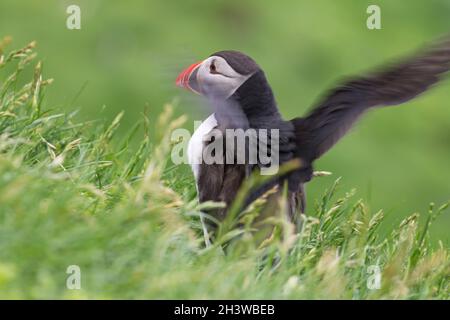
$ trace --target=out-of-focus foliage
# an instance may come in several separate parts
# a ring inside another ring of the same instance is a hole
[[[80,110],[76,117],[83,120],[105,118],[111,121],[120,110],[125,111],[117,136],[125,136],[146,110],[150,123],[154,122],[163,104],[178,97],[175,113],[190,115],[185,127],[192,129],[194,120],[205,118],[208,113],[196,97],[175,88],[174,80],[178,72],[188,65],[222,49],[236,49],[247,53],[256,59],[266,72],[276,94],[282,113],[288,118],[303,114],[324,91],[331,87],[343,76],[359,73],[413,51],[425,43],[450,31],[450,2],[446,0],[415,0],[406,2],[383,0],[375,1],[381,7],[382,30],[366,29],[367,6],[375,2],[345,0],[291,1],[174,1],[158,0],[116,1],[94,0],[56,1],[51,0],[31,1],[1,0],[0,5],[0,36],[11,35],[18,47],[37,39],[40,58],[49,77],[55,78],[54,89],[45,94],[46,103],[50,108],[69,111]],[[426,210],[429,202],[444,203],[450,196],[450,111],[449,80],[425,95],[403,106],[377,111],[366,116],[353,132],[317,163],[317,169],[332,171],[336,176],[343,176],[346,189],[356,186],[360,196],[373,208],[384,208],[388,225],[401,220],[409,212]],[[81,7],[81,30],[67,30],[66,25],[66,7],[75,3]],[[448,246],[450,217],[446,214],[432,230],[433,239],[442,239]],[[308,185],[309,203],[313,203],[331,179],[317,179]],[[178,167],[174,169],[187,186],[194,183],[186,167]],[[129,145],[136,147],[139,142],[133,138]],[[155,132],[150,130],[150,140],[154,140]]]

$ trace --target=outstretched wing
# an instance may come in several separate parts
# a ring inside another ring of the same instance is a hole
[[[450,37],[447,38],[428,49],[413,57],[367,76],[350,80],[333,90],[304,118],[299,118],[292,120],[296,128],[298,156],[307,161],[311,162],[321,156],[335,144],[340,138],[344,136],[360,116],[371,107],[396,105],[407,101],[426,91],[429,87],[438,82],[442,75],[450,70]]]

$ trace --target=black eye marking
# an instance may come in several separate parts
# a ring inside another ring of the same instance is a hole
[[[213,74],[219,74],[219,71],[218,73],[216,68],[215,61],[216,60],[213,60],[210,65],[210,73]]]
[[[210,68],[210,74],[214,74],[223,76],[228,78],[232,78],[232,77],[225,74],[217,71],[217,68],[215,64],[215,60],[213,60],[210,65],[209,70]]]

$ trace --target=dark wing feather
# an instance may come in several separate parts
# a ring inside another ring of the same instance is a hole
[[[393,65],[382,71],[376,72],[371,75],[350,80],[332,91],[322,102],[318,104],[307,117],[292,120],[297,132],[298,156],[310,162],[318,158],[333,146],[341,137],[345,135],[358,118],[371,107],[395,105],[408,101],[425,91],[439,80],[450,68],[450,37],[414,57]]]

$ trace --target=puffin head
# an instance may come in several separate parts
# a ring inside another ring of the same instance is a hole
[[[237,91],[249,78],[261,69],[252,58],[240,52],[228,50],[226,51],[220,51],[213,54],[203,61],[193,64],[179,74],[176,80],[176,85],[202,95],[209,98],[220,99],[227,99]]]

